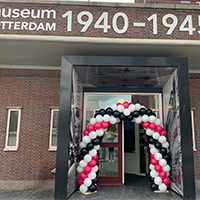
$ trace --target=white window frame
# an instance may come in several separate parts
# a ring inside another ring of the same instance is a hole
[[[51,115],[50,130],[49,143],[49,147],[48,151],[57,151],[57,146],[52,146],[52,138],[53,124],[53,116],[55,111],[58,111],[59,113],[59,109],[57,108],[52,108],[51,111]]]
[[[8,113],[7,122],[6,135],[5,146],[4,151],[17,151],[19,143],[19,136],[20,130],[21,114],[21,108],[9,108],[8,106]],[[10,127],[10,120],[11,112],[14,111],[18,111],[18,116],[17,129],[16,144],[15,146],[8,146],[9,131]]]
[[[191,118],[192,128],[192,132],[193,146],[193,151],[197,151],[196,146],[196,142],[195,131],[194,118],[194,109],[191,109]]]

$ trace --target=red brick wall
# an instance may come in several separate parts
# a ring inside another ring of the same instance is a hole
[[[195,109],[194,114],[195,131],[196,141],[196,146],[197,150],[198,151],[194,152],[194,161],[195,175],[195,179],[200,180],[200,143],[200,74],[190,74],[190,93],[191,103],[191,107]]]
[[[60,71],[28,70],[0,69],[1,82],[0,87],[0,161],[0,180],[42,180],[53,179],[55,175],[50,172],[55,166],[56,160],[56,152],[48,152],[49,142],[50,120],[50,106],[59,106]],[[5,139],[7,119],[7,106],[22,106],[21,124],[20,128],[19,145],[17,152],[7,152],[3,151],[5,144]]]

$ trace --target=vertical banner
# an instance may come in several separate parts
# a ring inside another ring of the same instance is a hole
[[[76,175],[76,160],[78,152],[79,144],[79,139],[81,136],[82,116],[82,106],[83,88],[80,80],[74,68],[73,70],[72,85],[71,104],[71,120],[70,124],[69,143],[69,150],[68,169],[68,176],[67,195],[68,197],[75,191],[78,185],[77,186]]]
[[[169,150],[170,148],[171,160],[171,172],[170,177],[171,181],[170,188],[175,191],[179,194],[183,196],[183,172],[182,159],[181,138],[180,116],[179,98],[178,81],[177,70],[175,70],[168,81],[165,85],[163,89],[164,119],[164,123],[166,130],[168,134],[168,140],[170,145]]]

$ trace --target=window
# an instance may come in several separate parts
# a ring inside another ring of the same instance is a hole
[[[51,109],[51,116],[50,131],[50,136],[49,151],[53,150],[53,151],[57,150],[57,144],[58,128],[58,123],[59,109]]]
[[[20,121],[21,115],[21,108],[8,108],[7,128],[6,133],[6,138],[5,147],[4,151],[17,151],[18,147],[19,139]]]
[[[194,117],[194,109],[192,109],[191,112],[191,117],[192,127],[192,131],[193,145],[193,151],[197,151],[196,147],[196,143],[195,132]]]

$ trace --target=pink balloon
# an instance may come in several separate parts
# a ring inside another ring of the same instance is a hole
[[[152,158],[155,158],[153,154],[150,154],[151,159]]]
[[[87,128],[88,131],[90,132],[95,130],[94,127],[94,125],[90,124],[89,124]]]
[[[94,160],[98,160],[98,155],[94,156],[91,158]]]
[[[159,164],[155,165],[155,168],[154,168],[157,172],[161,172],[162,170],[162,166],[161,166]]]
[[[121,103],[117,103],[116,105],[119,106],[117,105],[121,105]]]
[[[154,158],[151,159],[151,164],[156,165],[160,162],[158,161]]]
[[[129,107],[129,103],[128,102],[124,102],[123,104],[124,108],[128,108]]]
[[[85,182],[81,179],[77,179],[79,180],[77,181],[79,185],[81,185]]]
[[[162,136],[166,136],[167,132],[164,130],[159,134]]]
[[[90,166],[86,166],[85,168],[84,166],[84,172],[85,174],[89,174],[91,171],[92,170]]]
[[[88,164],[88,166],[93,167],[95,167],[97,163],[96,164],[96,160],[91,160]]]
[[[88,136],[89,135],[89,131],[87,129],[83,131],[84,136]]]
[[[162,126],[158,125],[156,128],[156,132],[161,133],[163,129]]]
[[[94,125],[94,127],[96,130],[101,128],[102,127],[100,122],[96,122]]]
[[[79,175],[79,177],[81,180],[85,180],[87,177],[87,175],[83,172],[82,171]]]
[[[143,126],[144,128],[148,128],[150,123],[148,122],[143,122]]]
[[[163,171],[159,172],[159,174],[160,178],[165,179],[167,175],[165,171]]]
[[[168,185],[170,183],[170,179],[167,177],[163,179],[162,182],[166,185]]]
[[[156,126],[156,124],[155,123],[151,123],[150,122],[149,127],[151,130],[155,130]]]
[[[108,129],[108,122],[103,121],[101,124],[102,128],[106,129],[107,127]]]

